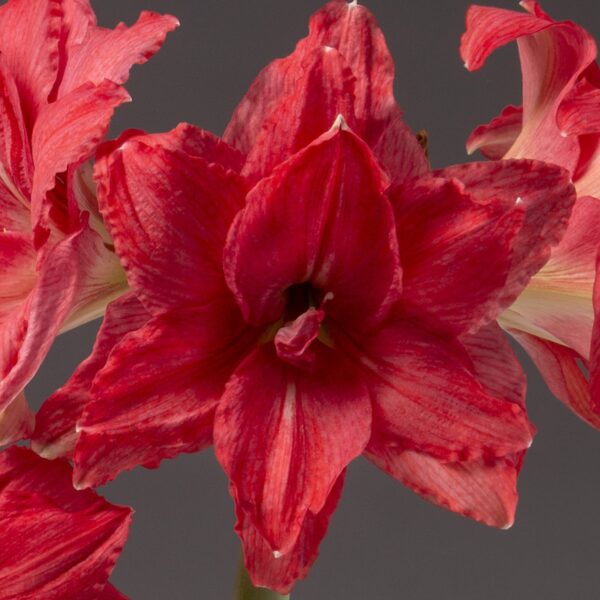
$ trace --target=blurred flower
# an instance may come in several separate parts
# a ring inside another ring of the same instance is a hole
[[[214,445],[217,457],[229,477],[248,569],[255,583],[285,592],[310,569],[340,495],[347,464],[361,454],[421,495],[452,510],[502,528],[512,524],[516,502],[516,477],[532,434],[523,403],[525,386],[522,372],[495,321],[546,260],[563,233],[575,198],[566,170],[527,159],[463,165],[431,172],[419,143],[405,125],[393,96],[393,65],[381,31],[366,7],[334,0],[313,16],[308,34],[292,54],[265,67],[238,106],[222,140],[185,123],[169,133],[149,135],[133,131],[104,146],[95,165],[100,207],[134,292],[111,305],[92,355],[41,410],[33,445],[46,456],[73,456],[77,487],[96,486],[137,465],[155,467],[164,458]]]
[[[54,598],[87,598],[96,600],[126,600],[107,580],[126,540],[131,518],[131,509],[112,505],[91,491],[74,491],[71,481],[71,468],[65,460],[46,461],[28,449],[13,447],[0,453],[0,600],[36,600]]]
[[[553,393],[583,419],[596,428],[600,428],[600,389],[590,403],[589,369],[594,382],[598,357],[590,353],[594,318],[593,291],[596,274],[596,258],[600,242],[600,73],[596,62],[596,44],[588,32],[571,21],[555,22],[534,1],[523,1],[527,13],[477,6],[470,7],[467,17],[467,29],[462,39],[461,52],[468,70],[480,69],[493,49],[517,39],[523,77],[523,103],[521,107],[510,106],[488,124],[480,126],[471,134],[467,146],[470,153],[479,150],[490,159],[533,158],[560,165],[570,171],[578,196],[566,234],[546,265],[533,278],[523,293],[498,320],[524,347],[537,365]],[[600,340],[596,334],[594,346],[600,345]]]
[[[58,332],[100,316],[108,302],[126,290],[126,281],[98,211],[90,165],[86,163],[106,133],[114,108],[130,98],[122,87],[132,65],[146,61],[161,45],[166,34],[178,24],[174,18],[145,12],[131,29],[119,24],[114,31],[98,27],[88,0],[11,0],[0,8],[0,261],[2,276],[0,283],[0,446],[30,435],[34,419],[21,392],[37,370]]]

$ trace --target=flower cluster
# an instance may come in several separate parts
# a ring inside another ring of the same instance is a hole
[[[555,394],[590,424],[599,428],[600,329],[594,333],[593,287],[600,220],[596,194],[600,124],[600,80],[593,39],[576,24],[554,22],[533,2],[525,2],[527,13],[472,7],[460,49],[469,69],[478,69],[495,47],[518,38],[524,77],[523,107],[511,107],[472,134],[467,145],[490,159],[433,170],[419,141],[406,124],[393,94],[394,66],[382,32],[370,11],[354,1],[332,0],[310,18],[309,31],[291,54],[264,67],[234,112],[222,138],[185,122],[166,134],[128,130],[115,140],[104,141],[113,109],[128,98],[123,86],[132,65],[150,58],[178,22],[172,17],[143,12],[136,25],[99,28],[87,0],[10,0],[0,10],[0,262],[0,444],[10,447],[0,453],[0,599],[125,598],[107,580],[127,535],[130,510],[110,505],[90,490],[137,466],[157,467],[163,459],[212,446],[229,480],[247,569],[254,584],[286,593],[309,571],[341,495],[347,465],[360,455],[426,499],[485,524],[506,529],[513,524],[517,500],[516,481],[534,432],[525,408],[525,376],[502,330],[510,332],[533,357]],[[92,353],[33,416],[23,394],[57,334],[104,314]],[[9,445],[29,439],[31,450]]]

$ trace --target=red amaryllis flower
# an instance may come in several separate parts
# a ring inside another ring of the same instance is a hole
[[[335,1],[312,17],[309,34],[289,57],[274,62],[261,73],[234,114],[223,141],[188,124],[155,136],[132,131],[104,149],[96,170],[101,208],[135,294],[113,303],[93,352],[67,385],[42,407],[35,438],[35,448],[48,454],[73,454],[77,487],[97,485],[136,465],[155,466],[164,458],[201,449],[214,441],[216,455],[229,477],[248,569],[255,583],[285,592],[310,568],[340,495],[347,464],[361,454],[431,501],[491,525],[511,526],[516,502],[515,480],[532,433],[523,404],[523,374],[494,320],[516,297],[562,235],[575,197],[566,170],[527,160],[461,165],[432,173],[417,142],[404,124],[392,94],[393,66],[381,32],[365,7]]]
[[[470,7],[467,17],[467,29],[462,39],[461,53],[469,70],[479,69],[493,49],[517,39],[523,74],[523,106],[510,106],[488,124],[478,127],[469,138],[467,145],[470,153],[478,149],[489,158],[534,158],[561,165],[569,170],[577,190],[578,197],[565,237],[553,251],[550,259],[515,302],[500,318],[500,323],[523,345],[537,365],[554,394],[583,419],[596,428],[600,428],[600,396],[596,392],[591,403],[587,372],[591,370],[593,380],[597,375],[597,358],[590,357],[594,309],[592,299],[596,268],[596,258],[600,242],[600,74],[596,61],[596,44],[588,32],[571,21],[556,22],[544,12],[535,1],[521,2],[527,13],[477,6]],[[600,338],[595,344],[600,349]]]
[[[0,453],[0,600],[42,600],[80,598],[95,600],[122,600],[126,598],[107,581],[126,540],[131,518],[131,509],[112,505],[91,491],[74,491],[71,481],[71,467],[64,460],[46,461],[28,449],[13,447]]]
[[[133,64],[144,62],[161,46],[166,34],[178,24],[174,18],[145,12],[131,29],[121,24],[114,31],[98,27],[88,0],[11,0],[0,8],[0,125],[2,140],[0,147],[0,263],[3,271],[0,286],[0,445],[28,436],[33,420],[21,391],[36,371],[58,332],[101,315],[107,302],[124,291],[127,283],[98,213],[90,166],[85,163],[105,135],[114,108],[130,98],[121,86]]]

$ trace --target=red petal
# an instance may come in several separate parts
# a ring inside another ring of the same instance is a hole
[[[523,408],[516,403],[492,396],[479,381],[468,356],[460,345],[430,334],[407,321],[395,318],[389,320],[381,332],[361,340],[359,351],[348,346],[348,351],[354,352],[370,376],[369,386],[374,406],[374,426],[373,440],[377,445],[391,442],[401,449],[411,449],[430,454],[445,461],[470,460],[503,456],[528,448],[531,442],[532,429]],[[348,344],[334,336],[337,343]]]
[[[50,208],[45,194],[55,186],[55,176],[67,170],[68,166],[88,159],[106,134],[115,107],[128,100],[129,96],[124,89],[108,80],[97,86],[90,84],[84,85],[57,101],[44,107],[36,122],[32,138],[33,157],[36,167],[34,174],[32,199],[33,223],[37,227],[40,219],[46,218],[46,212]],[[47,229],[48,224],[42,221],[41,226]]]
[[[491,163],[472,163],[453,167],[434,173],[435,177],[416,181],[392,194],[395,205],[399,241],[404,273],[404,299],[411,312],[430,315],[453,332],[476,330],[484,323],[496,318],[521,292],[531,277],[549,258],[551,247],[556,244],[564,232],[575,197],[568,173],[558,168],[531,161],[499,161]]]
[[[92,382],[98,371],[104,367],[110,353],[116,344],[127,334],[142,327],[149,320],[149,315],[134,295],[130,293],[108,305],[103,323],[98,333],[91,355],[80,364],[67,383],[47,399],[36,416],[35,431],[32,438],[32,448],[39,454],[46,458],[67,457],[71,459],[77,436],[76,425],[81,418],[86,404],[92,401],[91,388]]]
[[[600,429],[600,415],[595,413],[590,398],[590,392],[587,378],[582,369],[585,365],[580,356],[570,348],[537,337],[517,330],[510,330],[511,335],[523,346],[534,362],[552,393],[582,419],[595,428]]]
[[[8,68],[15,77],[27,125],[31,129],[39,109],[46,103],[57,78],[59,67],[59,42],[61,34],[62,8],[62,0],[11,0],[0,7],[0,47]]]
[[[287,362],[293,365],[300,366],[307,364],[312,364],[315,358],[315,354],[310,348],[311,344],[318,337],[320,327],[325,315],[324,310],[317,310],[311,307],[305,312],[292,322],[285,325],[278,330],[274,338],[274,343],[278,357]]]
[[[348,463],[362,452],[369,438],[371,407],[366,388],[355,371],[337,352],[319,344],[315,349],[317,356],[313,372],[309,373],[293,368],[278,360],[271,345],[262,345],[240,365],[230,380],[217,410],[214,432],[215,454],[232,482],[236,503],[274,552],[285,554],[292,550],[302,530],[302,526],[308,512],[319,513],[324,507],[333,485]]]
[[[467,15],[467,29],[461,41],[461,53],[469,70],[479,69],[493,50],[517,38],[523,75],[523,130],[508,153],[509,157],[518,158],[522,157],[533,158],[561,165],[573,172],[579,156],[579,145],[576,138],[562,136],[557,124],[557,112],[559,106],[580,75],[596,59],[596,48],[593,38],[583,29],[570,21],[557,23],[540,10],[537,3],[527,3],[523,6],[533,14],[522,14],[512,11],[476,6],[471,7]]]
[[[400,273],[392,212],[387,199],[382,193],[384,182],[368,148],[352,133],[337,126],[278,168],[270,178],[262,180],[248,195],[245,209],[238,215],[230,230],[224,256],[224,268],[228,283],[249,322],[261,325],[280,318],[286,299],[285,291],[292,285],[307,282],[324,293],[333,293],[333,298],[327,305],[327,313],[358,328],[368,328],[380,322],[399,293]]]
[[[401,119],[401,112],[394,99],[393,92],[394,66],[382,33],[373,16],[365,7],[350,3],[335,1],[327,4],[311,18],[309,35],[298,43],[295,52],[285,58],[274,61],[260,73],[236,109],[224,135],[225,139],[247,155],[258,139],[265,120],[274,113],[274,108],[294,89],[299,67],[306,56],[315,50],[327,46],[336,49],[344,58],[356,78],[357,83],[354,106],[354,112],[358,118],[357,133],[371,145],[377,157],[395,181],[402,181],[406,178],[424,173],[427,169],[427,160],[415,137]]]
[[[78,423],[79,436],[74,453],[75,470],[74,479],[78,487],[99,486],[122,472],[139,465],[156,468],[162,459],[173,457],[180,453],[197,451],[211,442],[214,410],[228,378],[255,339],[252,335],[244,334],[243,325],[235,307],[227,308],[222,306],[215,310],[208,307],[202,310],[183,309],[151,319],[145,326],[125,336],[111,352],[105,366],[98,373],[91,390],[92,400],[87,403],[82,419]]]
[[[98,85],[108,79],[118,84],[124,84],[129,77],[129,72],[133,65],[144,63],[158,51],[164,42],[168,33],[174,30],[179,24],[178,20],[172,16],[143,11],[134,26],[128,27],[121,23],[113,30],[97,26],[93,23],[85,23],[85,28],[79,23],[80,31],[76,30],[78,23],[70,24],[73,29],[66,44],[66,62],[58,94],[59,98],[67,94],[86,82]]]
[[[236,532],[241,537],[244,549],[245,565],[254,585],[274,590],[282,594],[288,594],[295,582],[305,577],[318,555],[318,548],[327,530],[331,516],[335,510],[339,501],[345,474],[344,470],[334,485],[321,511],[316,514],[308,512],[303,522],[301,531],[295,544],[288,553],[275,557],[270,546],[241,510],[237,510]]]
[[[245,192],[244,182],[237,174],[180,150],[170,150],[156,144],[151,135],[148,143],[141,135],[124,142],[118,149],[98,160],[96,173],[100,206],[131,284],[140,299],[150,311],[159,311],[173,307],[198,306],[229,295],[223,276],[222,255],[226,235],[233,218],[243,205]]]
[[[0,194],[0,216],[2,224],[5,228],[14,229],[17,222],[22,226],[17,228],[21,231],[25,215],[29,214],[29,199],[31,191],[33,165],[29,143],[29,139],[21,108],[19,95],[13,75],[7,68],[4,57],[0,56],[0,178],[2,190]]]
[[[395,100],[393,92],[394,74],[394,63],[386,44],[384,36],[372,13],[364,6],[354,2],[332,1],[312,16],[309,35],[305,42],[308,47],[322,45],[334,47],[343,55],[356,78],[355,95],[355,113],[358,121],[357,132],[370,145],[378,159],[396,183],[424,174],[428,169],[428,162],[415,136],[401,119],[402,113]]]
[[[522,130],[522,107],[507,106],[498,117],[496,117],[486,124],[478,127],[470,134],[466,145],[468,153],[471,154],[478,150],[487,158],[493,160],[498,160],[504,157],[512,146]]]
[[[287,86],[289,90],[274,103],[270,115],[265,119],[245,162],[243,173],[254,181],[270,173],[275,166],[306,146],[322,134],[329,130],[337,115],[341,114],[351,127],[354,127],[354,77],[339,52],[332,47],[319,47],[305,57],[298,65],[299,76]]]
[[[383,470],[424,498],[437,505],[490,526],[506,529],[513,524],[518,498],[516,483],[520,461],[508,457],[486,462],[482,460],[467,462],[444,462],[422,453],[390,447],[378,447],[374,446],[369,448],[368,458]]]
[[[127,596],[126,596],[120,592],[110,584],[107,584],[102,591],[97,600],[128,600]]]
[[[130,508],[113,506],[90,491],[76,492],[71,485],[71,468],[64,461],[45,461],[29,450],[14,447],[0,454],[0,597],[4,600],[28,600],[74,598],[97,598],[106,587],[107,580],[126,539],[131,517]]]

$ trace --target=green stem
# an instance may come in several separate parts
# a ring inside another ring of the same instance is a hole
[[[239,563],[234,600],[290,600],[290,595],[281,595],[274,591],[264,588],[255,588],[252,583],[246,569],[242,558]]]

